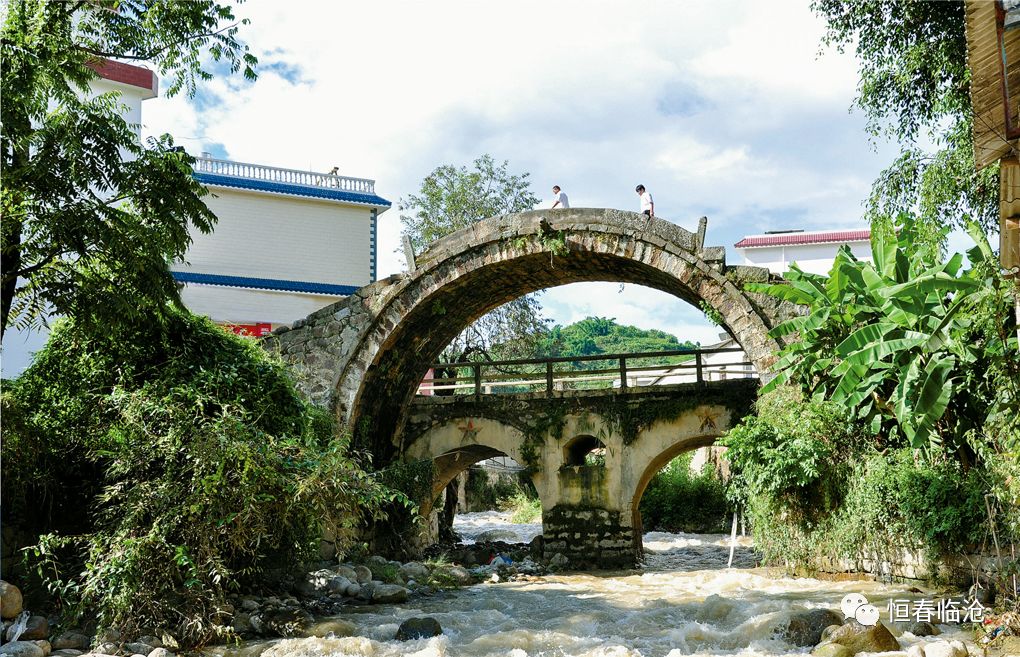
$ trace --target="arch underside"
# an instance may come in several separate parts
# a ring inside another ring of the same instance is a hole
[[[547,247],[550,237],[538,233],[492,240],[436,260],[390,302],[390,310],[380,313],[372,353],[361,354],[362,361],[371,363],[363,372],[357,394],[340,413],[346,415],[351,426],[367,432],[381,462],[392,460],[404,446],[399,443],[404,413],[425,371],[464,328],[486,313],[507,302],[536,291],[569,283],[598,281],[632,283],[664,291],[699,308],[705,301],[723,318],[724,326],[761,365],[761,354],[771,354],[767,323],[758,314],[753,304],[717,271],[692,253],[643,240],[642,236],[588,231],[552,233],[564,238],[566,251],[552,254]],[[357,366],[343,376],[357,375]]]

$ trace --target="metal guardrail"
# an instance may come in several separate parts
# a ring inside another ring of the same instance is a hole
[[[343,191],[371,194],[375,194],[375,181],[370,179],[357,178],[332,174],[297,170],[205,157],[196,157],[194,169],[197,172],[217,175],[320,188],[336,189]]]
[[[477,397],[499,390],[526,388],[530,391],[545,389],[547,396],[578,383],[588,384],[599,383],[623,390],[633,387],[671,383],[670,379],[688,379],[676,383],[716,381],[731,378],[757,378],[757,374],[741,348],[725,348],[556,357],[551,358],[451,363],[437,363],[432,366],[434,372],[455,372],[456,376],[439,377],[424,381],[417,393],[447,395],[470,391]],[[557,368],[558,364],[615,360],[615,366],[596,369]],[[706,362],[706,356],[726,353],[741,354],[742,360]],[[634,364],[643,359],[678,359],[677,363]],[[641,379],[659,379],[648,383],[640,383]],[[506,372],[511,368],[519,368],[525,371]],[[459,375],[462,370],[469,371],[468,375]]]

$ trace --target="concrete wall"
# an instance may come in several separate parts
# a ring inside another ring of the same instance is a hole
[[[214,233],[207,235],[194,231],[192,237],[194,241],[186,255],[186,262],[175,265],[174,270],[211,274],[345,285],[360,287],[371,283],[371,209],[324,200],[306,199],[258,191],[211,187],[213,194],[203,199],[218,218]]]
[[[294,321],[339,300],[339,296],[206,285],[186,284],[181,294],[183,302],[194,313],[207,316],[218,322],[240,324],[270,323],[274,329],[280,326],[289,325]]]

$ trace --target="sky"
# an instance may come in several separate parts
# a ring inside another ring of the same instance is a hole
[[[237,11],[251,22],[239,32],[260,60],[258,81],[219,74],[194,97],[153,98],[143,105],[143,136],[169,133],[193,155],[205,151],[230,159],[326,172],[336,165],[341,174],[376,179],[378,193],[395,205],[379,217],[379,277],[403,270],[398,199],[413,194],[429,171],[442,164],[467,165],[484,152],[509,163],[513,172],[530,172],[534,191],[548,208],[552,184],[561,185],[574,207],[639,208],[634,186],[642,182],[655,197],[657,215],[692,230],[702,214],[709,218],[706,244],[731,246],[744,235],[776,229],[826,229],[862,226],[862,203],[874,178],[896,155],[893,145],[869,143],[861,113],[850,111],[857,82],[857,64],[850,55],[821,50],[822,21],[811,13],[808,0],[611,2],[604,0],[496,3],[454,0],[346,2],[248,0]],[[707,345],[720,333],[699,310],[667,294],[633,285],[586,283],[551,289],[541,297],[547,316],[563,325],[595,314],[644,328],[658,328]]]

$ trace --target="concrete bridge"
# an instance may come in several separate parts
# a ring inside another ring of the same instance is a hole
[[[695,233],[668,222],[634,213],[604,209],[570,209],[520,213],[487,219],[437,241],[418,258],[414,270],[381,280],[285,329],[278,329],[265,343],[289,364],[303,393],[315,403],[332,409],[354,434],[356,444],[370,449],[379,465],[420,455],[447,460],[443,441],[458,434],[459,429],[437,429],[435,446],[416,432],[422,408],[447,402],[414,402],[415,393],[426,372],[457,334],[486,312],[523,295],[546,288],[582,281],[605,281],[638,284],[666,291],[700,308],[709,308],[739,343],[757,372],[766,372],[780,346],[767,331],[799,310],[794,306],[742,290],[744,282],[769,280],[767,269],[727,265],[723,247],[704,247],[704,219]],[[655,438],[641,442],[663,448],[628,449],[629,472],[617,471],[625,461],[614,460],[603,475],[577,473],[574,485],[560,486],[575,474],[560,474],[564,459],[562,438],[542,438],[540,467],[545,521],[549,528],[575,526],[588,510],[595,514],[615,545],[626,538],[629,543],[636,528],[629,505],[648,467],[676,450]],[[703,383],[697,394],[718,394],[717,401],[701,396],[703,406],[669,420],[654,431],[679,431],[686,437],[670,444],[692,447],[715,438],[733,419],[722,389]],[[536,434],[499,428],[478,411],[465,412],[460,420],[486,422],[487,431],[505,436],[496,448],[517,458],[526,445],[537,444]],[[618,396],[627,408],[656,406],[663,393],[604,391],[602,398]],[[482,460],[486,452],[482,446],[459,452],[461,459]],[[673,401],[687,397],[693,388],[669,392]],[[579,497],[582,483],[591,487],[587,497]],[[584,430],[579,414],[571,430]],[[591,547],[589,539],[575,538],[576,544]],[[511,435],[524,442],[511,449]],[[572,437],[599,435],[595,430]],[[584,477],[604,476],[600,483]],[[601,418],[596,426],[609,430]],[[622,444],[616,453],[623,459]]]

